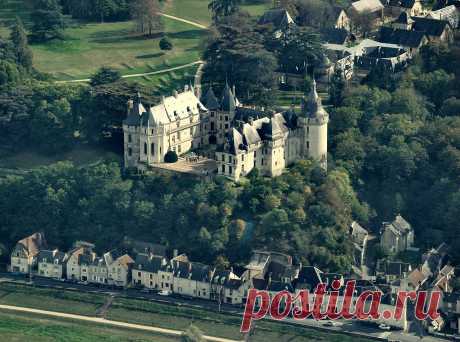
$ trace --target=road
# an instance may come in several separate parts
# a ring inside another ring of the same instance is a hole
[[[34,277],[32,282],[36,285],[43,287],[98,293],[109,295],[120,295],[132,298],[152,301],[169,305],[181,305],[194,308],[211,310],[216,312],[220,309],[217,302],[199,299],[194,299],[172,296],[161,296],[155,293],[145,293],[136,289],[121,290],[74,283],[64,282],[46,278]],[[286,319],[288,323],[307,327],[324,331],[331,331],[365,337],[383,341],[392,340],[404,342],[434,342],[447,341],[443,339],[430,336],[425,336],[421,339],[415,332],[410,333],[406,333],[397,330],[387,331],[380,330],[377,326],[368,324],[354,320],[343,320],[339,321],[340,326],[332,327],[326,326],[326,321],[318,321],[311,319],[300,320]],[[243,312],[243,308],[222,303],[221,312],[242,317]],[[22,283],[27,283],[23,275],[13,275],[9,273],[0,273],[0,281],[10,281]]]
[[[204,62],[201,60],[199,60],[194,62],[174,67],[160,70],[151,72],[142,73],[134,74],[130,74],[121,76],[121,78],[129,78],[147,76],[156,75],[164,73],[166,73],[178,70],[191,67],[192,66],[200,64],[201,66]],[[90,82],[90,79],[79,79],[75,80],[57,81],[55,83],[61,84],[68,83],[83,83]]]
[[[192,21],[182,18],[170,15],[163,13],[159,13],[161,16],[178,21],[189,24],[198,28],[206,30],[209,28],[206,26],[193,21]]]
[[[63,313],[59,312],[43,310],[34,309],[23,307],[14,306],[8,305],[0,305],[0,309],[18,312],[29,313],[48,316],[53,317],[83,321],[102,324],[114,326],[124,328],[140,330],[153,332],[167,335],[180,336],[184,331],[160,328],[156,327],[137,324],[128,323],[117,321],[109,320],[102,318]],[[239,342],[241,341],[204,335],[204,338],[209,341],[216,342]]]

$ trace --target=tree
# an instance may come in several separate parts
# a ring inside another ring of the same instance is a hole
[[[168,163],[174,163],[178,161],[178,157],[176,153],[177,152],[172,151],[168,151],[165,156],[164,159],[165,162]]]
[[[342,104],[344,97],[344,92],[346,84],[344,79],[343,72],[340,68],[336,68],[333,75],[331,79],[329,91],[329,96],[331,104],[335,106],[339,106]]]
[[[34,4],[34,9],[31,14],[32,27],[31,32],[34,41],[41,42],[57,38],[62,38],[63,31],[65,27],[61,8],[57,0],[37,0],[33,2]]]
[[[205,339],[201,330],[197,327],[192,324],[187,328],[187,329],[181,336],[181,342],[205,342]]]
[[[209,3],[208,7],[210,11],[211,10],[213,14],[213,18],[215,22],[218,22],[222,17],[226,17],[231,15],[237,12],[238,10],[238,6],[241,2],[241,0],[213,0]]]
[[[365,38],[368,35],[374,26],[374,16],[368,11],[367,11],[360,13],[356,12],[352,12],[351,15],[351,20],[353,24],[355,31],[356,32],[360,32]]]
[[[32,61],[33,55],[31,50],[28,44],[27,35],[25,29],[21,20],[17,16],[11,30],[10,39],[14,46],[14,50],[17,64],[22,66],[27,70],[31,70],[32,66]]]
[[[138,32],[151,36],[153,35],[153,33],[161,28],[161,17],[159,14],[159,5],[158,0],[134,0],[131,5],[131,14],[136,23],[136,28]]]
[[[173,45],[171,41],[166,37],[165,37],[161,39],[159,43],[159,46],[161,50],[171,50],[173,49]]]
[[[101,67],[92,77],[90,83],[93,86],[97,86],[99,85],[113,83],[121,79],[121,75],[120,72],[114,69],[107,67]]]

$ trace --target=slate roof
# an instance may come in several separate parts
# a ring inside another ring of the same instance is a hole
[[[57,264],[62,264],[65,262],[66,258],[66,254],[62,252],[55,250],[41,250],[38,255],[38,262],[45,263],[50,263],[55,264],[57,261]]]
[[[425,37],[425,33],[423,32],[398,29],[384,26],[380,28],[379,37],[379,41],[384,43],[397,44],[403,46],[414,48],[417,48],[421,46]]]
[[[264,140],[273,140],[282,137],[284,133],[288,131],[288,128],[286,127],[284,118],[281,113],[277,113],[267,121],[263,123],[260,130],[260,134]]]
[[[136,257],[133,269],[140,270],[152,273],[157,273],[161,268],[164,264],[165,259],[163,257],[159,256],[150,256],[146,254],[142,253],[139,253]]]
[[[453,29],[454,28],[458,28],[459,24],[459,15],[460,17],[459,9],[454,5],[450,5],[448,6],[431,12],[426,16],[433,19],[442,20],[447,20]]]
[[[212,270],[210,266],[200,263],[193,262],[191,268],[191,280],[202,282],[209,282],[211,279],[212,274]]]
[[[390,6],[397,7],[401,7],[407,9],[412,9],[416,2],[415,0],[390,0],[389,3]]]
[[[407,12],[402,12],[399,16],[395,22],[396,23],[404,24],[408,25],[413,23],[414,21],[411,17]]]
[[[290,292],[290,293],[294,293],[294,289],[291,283],[287,283],[278,281],[271,281],[268,286],[268,288],[267,290],[271,292],[278,292],[286,290]]]
[[[316,82],[317,81],[313,80],[311,90],[307,100],[304,100],[302,106],[303,112],[306,116],[310,118],[314,118],[327,117],[328,115],[323,106],[320,98],[317,92]]]
[[[411,17],[414,21],[413,30],[418,31],[424,32],[426,35],[438,37],[442,35],[449,26],[449,22],[445,20],[440,20],[424,17]]]
[[[216,110],[220,108],[220,104],[219,101],[215,95],[215,94],[211,86],[210,86],[206,94],[203,98],[202,101],[205,105],[207,109],[212,110]]]
[[[227,82],[223,90],[221,100],[221,109],[228,112],[232,112],[235,110],[237,106],[237,102],[235,96],[229,86]]]
[[[277,29],[283,30],[287,28],[294,23],[294,21],[286,9],[272,9],[265,12],[259,20],[258,23],[260,25],[264,25],[271,24]]]
[[[133,107],[129,110],[127,117],[124,121],[124,125],[125,124],[129,126],[139,126],[140,124],[141,116],[145,113],[147,112],[141,101],[141,98],[139,92],[135,100],[129,100],[127,104]]]
[[[327,28],[322,31],[322,39],[326,42],[328,43],[341,45],[345,44],[350,36],[350,34],[346,29],[340,28]]]
[[[93,254],[87,253],[83,253],[78,256],[78,264],[81,265],[91,265],[93,262],[95,258],[95,255]]]
[[[298,277],[295,281],[295,289],[307,289],[314,290],[318,284],[325,282],[322,278],[323,272],[317,268],[313,266],[303,266],[300,270]]]

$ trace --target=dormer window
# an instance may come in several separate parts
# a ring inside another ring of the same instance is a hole
[[[178,126],[176,127],[180,127],[180,121],[177,121],[176,125]]]
[[[190,112],[191,110],[189,106],[187,106],[187,111]]]

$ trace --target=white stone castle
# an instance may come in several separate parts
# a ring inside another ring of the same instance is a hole
[[[195,94],[193,87],[186,86],[181,93],[175,92],[171,97],[163,97],[161,103],[147,109],[142,104],[140,98],[128,101],[128,114],[123,123],[124,139],[124,168],[144,170],[163,162],[167,151],[174,151],[178,156],[183,155],[194,149],[215,144],[215,157],[217,164],[217,173],[237,181],[256,168],[260,174],[273,177],[281,174],[285,167],[300,159],[311,158],[319,161],[321,166],[327,168],[327,129],[329,116],[323,107],[316,89],[316,83],[313,82],[312,90],[303,103],[301,113],[297,114],[292,110],[277,113],[260,111],[241,105],[235,95],[235,90],[226,85],[220,100],[215,95],[211,87],[201,101]]]

